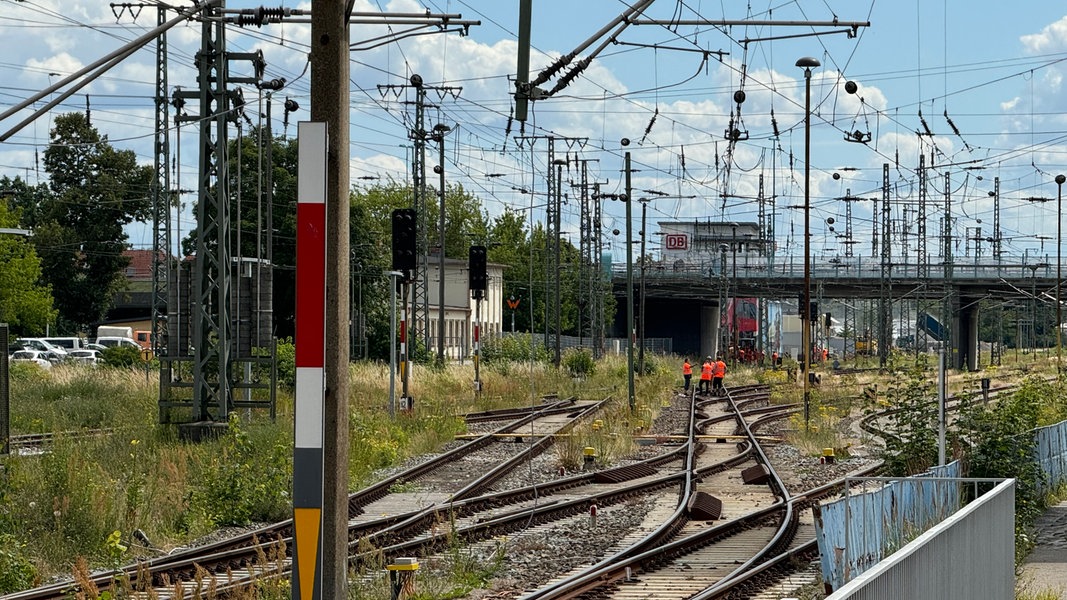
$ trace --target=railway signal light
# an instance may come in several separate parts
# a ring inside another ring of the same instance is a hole
[[[487,248],[484,246],[471,246],[469,250],[469,287],[471,291],[478,290],[483,291],[487,289]]]
[[[417,225],[415,209],[410,208],[399,208],[392,211],[392,270],[412,270],[416,268],[416,255]]]

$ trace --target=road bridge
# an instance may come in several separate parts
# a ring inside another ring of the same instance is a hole
[[[950,334],[950,347],[956,368],[977,368],[979,301],[993,299],[1011,302],[1037,301],[1055,306],[1057,281],[1056,259],[1026,255],[999,259],[959,257],[948,263],[889,263],[866,257],[833,257],[812,262],[810,275],[812,300],[887,299],[886,307],[902,300],[943,304]],[[652,262],[634,267],[635,303],[639,302],[642,278],[645,301],[645,337],[672,337],[677,351],[700,356],[717,354],[721,305],[724,299],[752,297],[798,306],[804,283],[803,258],[744,256],[744,261],[723,259],[696,264],[689,262]],[[625,323],[626,265],[615,263],[612,276],[614,293],[619,300],[617,323]],[[891,314],[880,314],[883,324],[892,319]],[[624,333],[625,325],[616,330]]]

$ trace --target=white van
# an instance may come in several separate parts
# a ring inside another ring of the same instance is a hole
[[[67,351],[85,349],[86,341],[79,337],[53,337],[51,338],[41,338],[45,341],[55,346],[62,348]]]
[[[109,336],[106,336],[95,339],[97,344],[108,347],[118,347],[129,346],[141,350],[142,348],[136,341],[129,337]]]

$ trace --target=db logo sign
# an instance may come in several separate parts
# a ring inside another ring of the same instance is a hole
[[[688,250],[687,235],[683,234],[669,234],[664,236],[665,240],[665,248],[668,250]]]

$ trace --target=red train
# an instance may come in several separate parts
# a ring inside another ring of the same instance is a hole
[[[758,362],[762,360],[764,354],[758,350],[756,340],[759,328],[759,300],[755,298],[730,298],[723,314],[722,330],[726,332],[728,341],[726,345],[730,357],[739,362]]]

